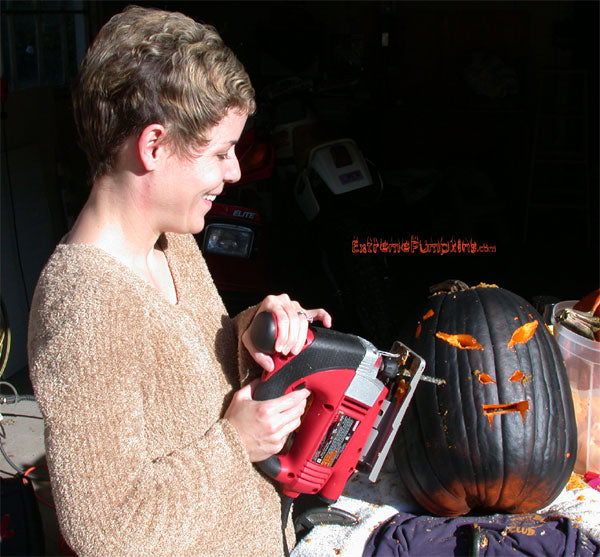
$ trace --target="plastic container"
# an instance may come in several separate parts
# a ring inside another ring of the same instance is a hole
[[[572,392],[578,431],[578,451],[575,472],[583,475],[588,471],[600,473],[600,342],[588,339],[555,322],[555,317],[562,309],[574,307],[576,300],[557,303],[554,308],[552,319],[554,327],[554,336],[563,355]]]

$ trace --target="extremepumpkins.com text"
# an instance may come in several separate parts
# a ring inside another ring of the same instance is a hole
[[[367,237],[365,240],[354,237],[352,241],[351,249],[353,254],[432,254],[436,255],[457,254],[473,254],[496,253],[496,246],[485,243],[479,243],[472,239],[452,238],[446,241],[443,237],[436,240],[423,240],[416,236],[411,235],[410,240],[404,239],[393,241],[384,240],[380,238],[375,238]]]

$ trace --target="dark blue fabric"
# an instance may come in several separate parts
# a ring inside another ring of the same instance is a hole
[[[481,533],[478,556],[497,557],[522,555],[534,557],[557,557],[562,556],[591,557],[600,555],[600,545],[589,539],[567,518],[540,514],[512,515],[498,514],[479,517],[444,517],[422,516],[406,513],[399,513],[380,526],[371,534],[362,557],[443,557],[475,555],[473,542],[477,524],[481,529]]]

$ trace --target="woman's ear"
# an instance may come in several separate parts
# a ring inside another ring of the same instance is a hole
[[[153,171],[166,153],[165,146],[166,148],[166,128],[160,124],[155,123],[147,126],[141,133],[138,139],[137,146],[139,157],[146,171]]]

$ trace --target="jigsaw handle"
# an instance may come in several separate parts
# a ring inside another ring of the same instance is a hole
[[[278,331],[276,319],[272,313],[267,311],[263,311],[255,316],[251,325],[250,332],[250,338],[255,347],[262,352],[273,355]]]

